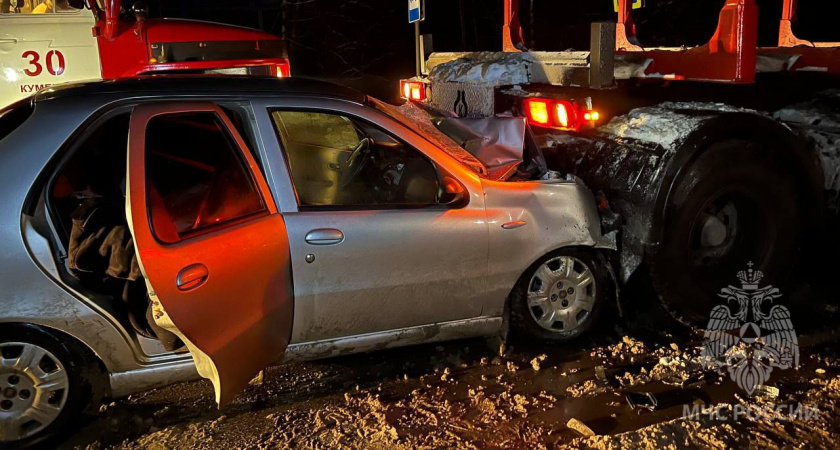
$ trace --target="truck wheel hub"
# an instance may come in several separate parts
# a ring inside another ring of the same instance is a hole
[[[697,265],[704,266],[716,263],[731,253],[738,234],[738,210],[733,200],[722,202],[712,202],[695,221],[695,246],[693,250]]]

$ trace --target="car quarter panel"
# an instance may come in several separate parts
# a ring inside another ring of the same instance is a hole
[[[30,323],[59,330],[76,338],[88,346],[103,362],[110,372],[122,372],[137,368],[139,363],[127,336],[92,303],[65,290],[47,268],[39,266],[23,233],[29,234],[29,242],[43,237],[28,230],[28,220],[22,220],[22,212],[25,200],[34,183],[56,151],[69,136],[100,106],[99,102],[82,100],[74,102],[55,101],[37,105],[31,118],[0,142],[0,217],[0,326],[4,323]],[[44,248],[47,242],[41,241],[40,247]]]
[[[575,246],[611,248],[612,244],[602,236],[599,217],[593,193],[580,182],[560,180],[555,181],[501,182],[482,180],[486,196],[487,214],[489,229],[489,279],[492,283],[490,298],[505,300],[518,280],[533,263],[546,254],[565,247]],[[494,304],[487,314],[501,314],[505,305],[503,301]]]

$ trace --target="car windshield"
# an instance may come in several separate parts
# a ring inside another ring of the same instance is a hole
[[[421,135],[451,156],[478,174],[484,176],[488,174],[487,168],[475,157],[438,129],[431,121],[428,113],[421,108],[409,102],[399,107],[391,105],[371,97],[367,97],[370,105],[401,123]]]

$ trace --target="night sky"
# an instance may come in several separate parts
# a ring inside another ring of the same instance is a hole
[[[258,28],[286,38],[294,75],[332,79],[357,87],[378,97],[394,100],[397,79],[412,76],[414,72],[414,52],[413,27],[407,23],[407,1],[401,0],[148,0],[152,16],[201,19]],[[433,34],[435,51],[499,50],[501,46],[501,29],[503,17],[503,0],[427,0],[427,19],[422,25],[421,32]],[[616,20],[611,0],[520,0],[522,21],[528,44],[539,50],[587,49],[589,40],[589,24],[596,20]],[[714,31],[719,10],[725,0],[646,0],[647,7],[634,13],[642,43],[650,45],[697,45],[706,42]],[[835,25],[840,16],[826,10],[830,0],[801,0],[796,31],[804,39],[840,41],[840,28]],[[783,0],[758,0],[761,11],[760,44],[774,45]]]

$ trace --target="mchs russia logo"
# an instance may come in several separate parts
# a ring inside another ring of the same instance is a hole
[[[716,370],[728,372],[732,380],[749,394],[768,380],[774,368],[785,370],[799,365],[799,349],[797,337],[791,321],[791,315],[787,307],[773,302],[782,296],[778,288],[771,286],[759,287],[764,273],[754,269],[751,261],[747,270],[737,273],[741,287],[729,286],[722,289],[718,295],[727,301],[713,308],[705,336],[704,347],[701,354],[706,364]]]

